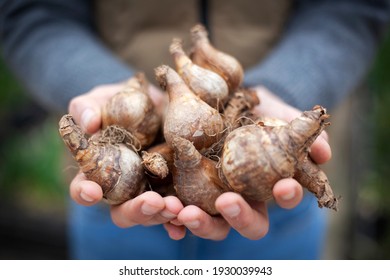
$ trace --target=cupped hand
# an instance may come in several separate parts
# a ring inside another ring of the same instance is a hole
[[[69,104],[68,109],[69,114],[71,114],[76,121],[86,133],[92,134],[96,132],[100,129],[102,117],[101,116],[101,109],[108,99],[121,90],[125,85],[124,81],[123,83],[110,84],[97,86],[87,93],[80,95],[72,99]],[[149,94],[152,100],[159,112],[162,112],[163,103],[165,102],[165,95],[156,87],[150,84],[149,89]]]
[[[116,206],[111,206],[111,216],[114,223],[120,227],[128,227],[139,224],[146,225],[146,226],[164,223],[176,218],[178,214],[183,207],[182,203],[175,197],[163,197],[156,192],[148,191],[139,196],[120,205]],[[84,94],[72,99],[69,105],[69,112],[86,133],[91,134],[95,133],[101,128],[101,109],[108,99],[118,92],[124,87],[125,83],[112,84],[99,86]],[[70,196],[76,202],[82,205],[89,206],[100,202],[103,198],[102,188],[96,183],[87,179],[84,174],[80,172],[73,179],[70,184]],[[149,91],[151,97],[157,108],[161,108],[164,101],[164,96],[160,90],[153,86],[150,86]]]
[[[194,235],[204,238],[215,240],[220,240],[225,239],[231,229],[235,230],[243,236],[249,239],[259,239],[263,237],[267,234],[269,226],[267,207],[265,202],[248,202],[238,194],[229,192],[221,195],[216,201],[216,207],[222,216],[210,216],[199,208],[194,206],[188,206],[181,210],[176,220],[164,225],[171,238],[176,239],[180,239],[185,236],[187,227]],[[257,87],[256,90],[262,103],[253,110],[256,115],[277,118],[284,120],[288,122],[302,114],[299,110],[287,104],[264,87]],[[291,178],[280,179],[274,186],[273,193],[275,202],[281,207],[287,209],[291,209],[297,206],[301,202],[303,195],[303,188],[295,179]],[[326,132],[322,132],[311,147],[310,156],[317,164],[322,164],[327,162],[331,157],[331,150],[327,141],[328,139]]]
[[[182,203],[175,197],[163,197],[152,191],[143,193],[139,196],[120,205],[111,207],[111,216],[115,224],[121,227],[128,227],[139,224],[147,225],[163,224],[171,238],[177,240],[184,238],[188,229],[195,235],[206,239],[223,240],[232,228],[248,239],[258,239],[267,235],[269,224],[266,202],[248,202],[238,194],[229,192],[221,195],[216,202],[216,208],[222,214],[218,216],[211,216],[196,206],[189,206],[183,207]],[[116,84],[97,87],[85,94],[75,98],[70,103],[69,112],[87,133],[94,133],[101,127],[101,107],[109,98],[122,88],[124,84]],[[298,116],[301,112],[285,103],[266,89],[262,87],[256,88],[262,103],[253,110],[256,114],[283,119],[288,122]],[[300,202],[303,196],[302,186],[295,180],[290,177],[277,182],[273,189],[273,195],[276,202],[280,207],[289,209],[296,207]],[[73,180],[70,186],[71,197],[77,202],[83,205],[92,205],[100,201],[103,195],[100,186],[93,182],[86,179],[81,172]],[[310,155],[313,160],[319,164],[327,162],[331,157],[331,150],[327,140],[327,135],[324,131],[312,145]],[[157,88],[151,87],[151,96],[156,105],[163,104],[163,96]]]

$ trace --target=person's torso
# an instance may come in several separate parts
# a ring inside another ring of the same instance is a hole
[[[190,28],[200,22],[206,25],[213,45],[217,48],[234,56],[247,68],[256,64],[264,58],[277,41],[283,30],[291,8],[292,0],[211,0],[207,1],[191,0],[182,1],[178,0],[166,0],[162,1],[148,0],[139,1],[135,0],[95,0],[96,19],[98,31],[105,42],[115,53],[138,71],[142,71],[146,73],[149,79],[154,80],[154,68],[162,64],[173,65],[168,49],[172,39],[177,37],[183,39],[185,48],[189,50],[190,44]]]

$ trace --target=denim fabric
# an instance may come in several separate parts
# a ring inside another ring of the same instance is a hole
[[[235,230],[231,230],[227,238],[222,241],[212,241],[195,237],[188,231],[184,240],[176,241],[170,239],[163,226],[153,226],[149,227],[137,226],[126,229],[119,228],[112,223],[107,206],[102,205],[87,207],[71,204],[71,214],[69,218],[70,225],[69,230],[71,258],[76,259],[189,259],[320,259],[326,231],[326,217],[330,210],[318,208],[316,199],[309,193],[299,206],[291,210],[284,210],[273,204],[269,207],[270,223],[270,229],[265,238],[255,241],[249,240],[240,236]]]

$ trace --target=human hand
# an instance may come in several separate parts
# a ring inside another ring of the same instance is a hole
[[[180,201],[175,197],[162,197],[158,194],[154,192],[148,191],[135,198],[120,205],[111,207],[111,214],[113,222],[121,227],[129,227],[137,224],[150,225],[164,223],[176,217],[179,212],[183,207]],[[69,112],[84,131],[90,134],[96,133],[101,128],[101,109],[108,99],[124,87],[122,82],[117,84],[103,85],[95,88],[90,91],[71,100],[69,107]],[[72,199],[78,203],[86,206],[93,205],[102,200],[103,196],[101,187],[96,183],[87,179],[84,174],[80,173],[74,177],[70,184],[70,194]],[[154,86],[150,86],[150,95],[154,103],[158,108],[162,108],[163,100],[163,95],[161,91]]]
[[[110,84],[98,86],[86,93],[78,96],[72,99],[69,104],[68,111],[73,117],[75,119],[76,123],[80,125],[84,132],[91,134],[96,133],[100,129],[102,120],[101,109],[108,100],[110,98],[124,87],[126,83],[118,83],[114,84]],[[167,100],[165,95],[156,87],[150,84],[149,89],[149,94],[159,113],[162,114],[164,104]]]
[[[229,192],[221,195],[216,202],[216,207],[223,217],[212,217],[197,207],[193,206],[188,206],[181,210],[176,220],[164,225],[172,239],[180,239],[185,236],[187,227],[194,235],[204,238],[216,240],[221,240],[225,238],[230,230],[232,228],[248,239],[259,239],[265,236],[268,231],[269,223],[266,203],[262,202],[247,202],[238,194]],[[277,118],[284,120],[288,122],[300,115],[301,112],[295,108],[287,104],[263,87],[257,87],[256,90],[262,103],[254,109],[254,113],[258,115]],[[281,208],[290,209],[295,207],[301,202],[303,195],[303,190],[301,185],[293,178],[287,178],[281,180],[276,183],[273,189],[273,195],[276,202]],[[331,150],[327,140],[327,136],[326,132],[322,132],[311,147],[310,156],[316,163],[321,164],[327,162],[331,157]]]

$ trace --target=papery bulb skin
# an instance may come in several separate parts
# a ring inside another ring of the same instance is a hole
[[[221,181],[216,165],[218,163],[201,155],[190,141],[180,137],[174,137],[172,144],[174,151],[174,156],[173,181],[177,196],[182,201],[184,205],[193,205],[197,206],[206,212],[211,215],[215,215],[219,214],[215,207],[215,201],[221,194],[231,189]]]
[[[149,146],[154,140],[161,126],[162,122],[161,117],[158,113],[156,108],[148,93],[149,84],[143,73],[137,73],[134,77],[130,78],[125,87],[111,98],[102,109],[102,127],[105,128],[111,125],[118,125],[133,134],[134,138],[134,145],[140,149]]]
[[[104,200],[109,204],[116,205],[124,202],[137,196],[144,191],[146,184],[143,167],[139,155],[124,144],[108,139],[101,135],[95,135],[91,138],[87,139],[80,127],[76,125],[71,115],[64,115],[59,122],[59,132],[64,142],[77,162],[81,170],[86,176],[87,179],[95,182],[101,186]]]
[[[193,93],[176,71],[168,66],[164,65],[156,68],[156,77],[159,82],[161,87],[168,92],[169,98],[169,102],[165,117],[164,126],[164,137],[168,145],[172,146],[172,141],[174,136],[179,136],[193,142],[195,147],[200,151],[207,149],[221,138],[224,128],[224,122],[219,112],[210,106]]]
[[[176,65],[176,70],[192,91],[204,101],[212,107],[218,109],[223,107],[227,100],[229,95],[229,90],[227,84],[223,78],[216,73],[207,69],[194,64],[186,54],[183,49],[181,40],[177,39],[174,39],[170,46],[170,52]]]
[[[324,108],[317,106],[310,111],[303,112],[301,116],[295,119],[288,124],[283,125],[279,121],[278,125],[264,125],[263,121],[257,124],[244,126],[236,129],[227,136],[223,150],[221,166],[223,175],[231,187],[233,189],[247,198],[258,201],[265,201],[272,198],[272,189],[276,182],[283,178],[292,178],[300,172],[314,174],[319,169],[304,169],[307,164],[308,152],[313,142],[329,123],[324,121],[329,117]],[[320,205],[336,210],[336,200],[330,187],[323,184],[321,188],[326,188],[327,190],[323,192],[313,188],[307,181],[303,181],[306,175],[301,173],[302,180],[298,177],[296,178],[304,184],[301,184],[317,196]],[[321,202],[323,195],[327,197],[324,202]]]
[[[193,44],[193,49],[191,54],[191,58],[194,63],[204,68],[210,69],[221,76],[225,80],[228,85],[230,92],[234,92],[242,83],[244,75],[244,72],[242,66],[238,60],[232,56],[217,49],[213,46],[211,44],[208,37],[208,33],[204,26],[200,24],[198,24],[191,29],[191,36]]]

